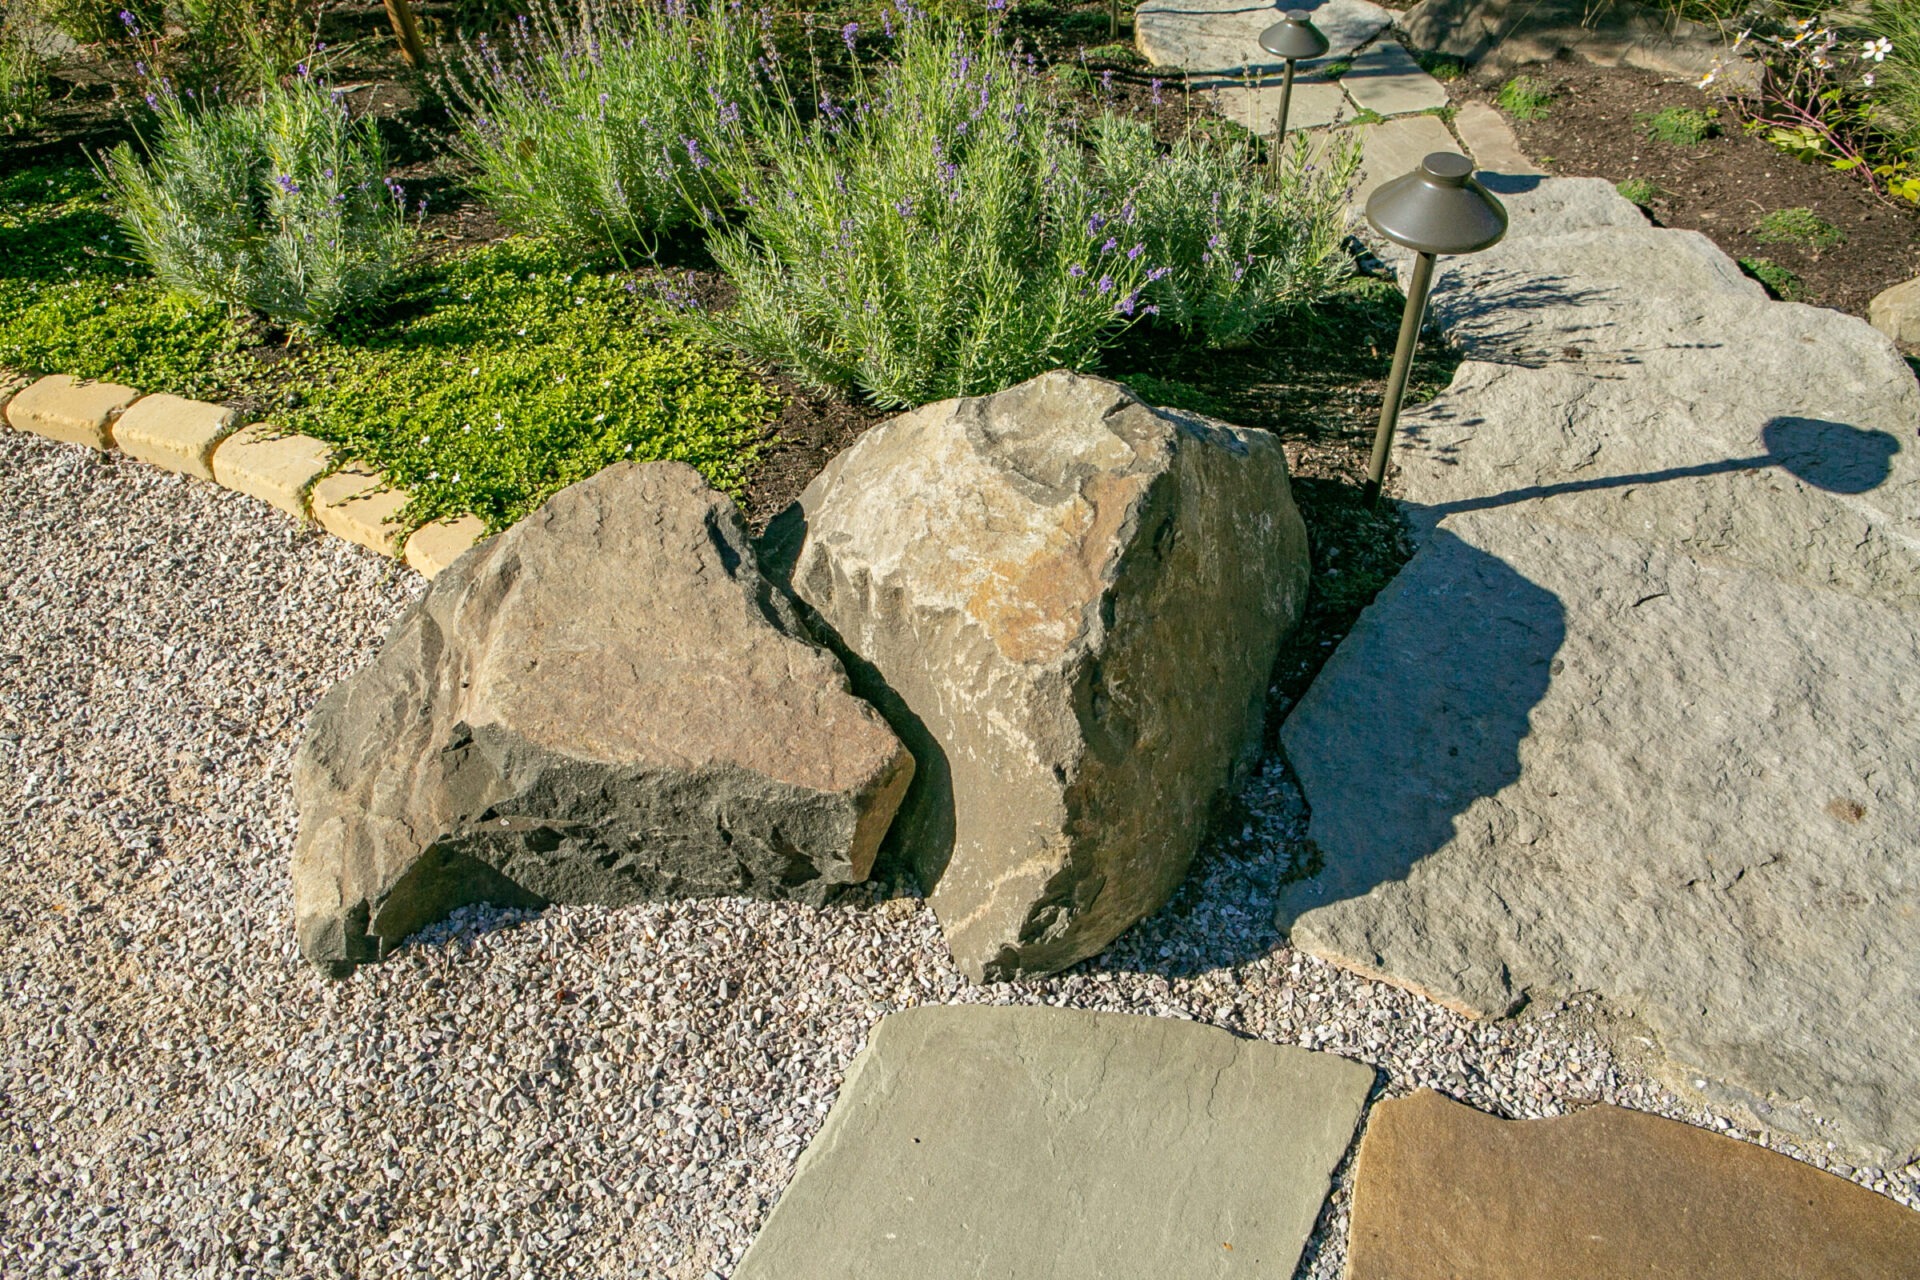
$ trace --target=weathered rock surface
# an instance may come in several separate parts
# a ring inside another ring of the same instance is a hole
[[[840,1096],[762,1232],[735,1273],[736,1280],[956,1280],[960,1277],[1159,1280],[1169,1277],[1292,1275],[1373,1081],[1371,1068],[1333,1056],[1248,1040],[1193,1022],[1054,1009],[951,1006],[913,1009],[886,1017],[847,1074]]]
[[[557,495],[531,517],[444,570],[390,634],[374,664],[332,689],[319,705],[294,767],[301,825],[294,860],[295,916],[303,953],[336,974],[379,957],[411,932],[470,901],[626,903],[651,897],[740,893],[819,899],[834,886],[864,879],[912,771],[912,760],[875,711],[851,695],[838,660],[811,642],[779,590],[762,578],[735,508],[683,464],[618,465]]]
[[[1875,327],[1897,342],[1911,346],[1920,346],[1920,277],[1894,286],[1876,295],[1869,305],[1869,320]]]
[[[1269,666],[1304,604],[1308,551],[1278,442],[1268,434],[1143,405],[1117,384],[1059,371],[993,396],[930,405],[875,428],[833,462],[767,534],[768,560],[848,657],[855,688],[878,705],[914,751],[920,771],[894,829],[897,847],[922,881],[962,971],[976,979],[1056,970],[1094,953],[1164,902],[1187,870],[1213,801],[1257,746]]]
[[[1614,1280],[1623,1276],[1694,1280],[1908,1280],[1920,1265],[1920,1215],[1859,1186],[1760,1147],[1651,1115],[1603,1105],[1552,1119],[1504,1121],[1425,1091],[1373,1107],[1356,1166],[1347,1280],[1540,1280]]]
[[[1134,25],[1136,44],[1153,65],[1190,72],[1201,83],[1213,77],[1237,82],[1245,76],[1279,76],[1285,63],[1262,50],[1258,36],[1280,19],[1284,10],[1305,9],[1331,44],[1325,59],[1300,65],[1307,72],[1327,61],[1345,57],[1382,31],[1394,17],[1389,11],[1366,0],[1331,0],[1281,5],[1254,5],[1242,0],[1147,0],[1135,10]]]
[[[1920,391],[1885,337],[1850,316],[1754,298],[1693,236],[1649,229],[1602,183],[1552,180],[1510,194],[1511,240],[1442,272],[1433,312],[1469,355],[1446,394],[1409,415],[1396,460],[1421,550],[1355,627],[1287,724],[1282,740],[1305,791],[1326,870],[1285,893],[1280,918],[1301,947],[1484,1016],[1571,991],[1592,991],[1657,1035],[1669,1082],[1745,1108],[1760,1124],[1838,1142],[1872,1162],[1920,1148],[1920,795]]]
[[[1725,54],[1726,38],[1711,28],[1629,0],[1423,0],[1400,16],[1399,24],[1411,47],[1450,55],[1501,69],[1551,60],[1565,50],[1601,66],[1627,65],[1678,78],[1696,78],[1721,59],[1740,77],[1749,72]]]

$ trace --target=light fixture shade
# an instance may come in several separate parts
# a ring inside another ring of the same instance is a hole
[[[1283,20],[1267,28],[1258,39],[1262,50],[1288,61],[1308,60],[1324,55],[1330,47],[1329,39],[1309,20],[1308,12],[1301,10],[1291,10],[1286,13]]]
[[[1503,238],[1510,222],[1504,206],[1473,177],[1474,165],[1466,156],[1445,151],[1427,155],[1417,170],[1382,184],[1369,198],[1364,212],[1374,229],[1390,241],[1418,251],[1437,254],[1464,254],[1486,249]]]

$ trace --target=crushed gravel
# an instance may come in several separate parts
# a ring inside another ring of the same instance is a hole
[[[904,890],[880,888],[828,910],[730,900],[524,913],[472,908],[347,983],[326,983],[298,959],[289,919],[290,753],[323,688],[364,661],[421,583],[406,570],[304,529],[248,499],[119,459],[0,431],[0,1273],[20,1277],[725,1276],[743,1251],[832,1102],[842,1072],[876,1020],[889,1010],[943,1000],[1039,1003],[1201,1019],[1246,1034],[1345,1054],[1379,1067],[1386,1095],[1426,1085],[1503,1116],[1545,1116],[1601,1099],[1734,1131],[1731,1122],[1687,1107],[1606,1047],[1578,1002],[1486,1026],[1280,947],[1270,921],[1273,887],[1297,853],[1305,814],[1282,765],[1270,763],[1178,899],[1105,956],[1053,981],[967,988],[947,962],[932,915]],[[1344,1258],[1345,1170],[1301,1271],[1334,1278]],[[1841,1169],[1856,1181],[1920,1208],[1920,1170]]]

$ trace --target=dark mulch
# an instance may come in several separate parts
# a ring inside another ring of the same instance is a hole
[[[1802,283],[1794,299],[1863,316],[1874,295],[1920,273],[1920,206],[1877,198],[1858,177],[1794,159],[1741,129],[1739,122],[1723,111],[1718,135],[1693,148],[1650,139],[1639,120],[1670,106],[1704,111],[1722,105],[1690,84],[1629,68],[1602,68],[1568,58],[1529,71],[1553,86],[1549,115],[1537,122],[1512,121],[1523,148],[1555,175],[1649,180],[1660,191],[1649,211],[1659,225],[1702,231],[1733,258],[1764,258],[1792,272]],[[1823,251],[1789,243],[1760,243],[1753,231],[1763,214],[1806,207],[1847,235],[1844,243]],[[1491,102],[1503,80],[1479,76],[1455,85]]]

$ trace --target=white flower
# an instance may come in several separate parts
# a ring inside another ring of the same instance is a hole
[[[1863,74],[1862,81],[1863,86],[1867,88],[1872,88],[1875,83],[1875,74],[1871,72]]]
[[[1833,65],[1832,61],[1823,54],[1817,53],[1812,55],[1810,60],[1813,66],[1819,69],[1830,69]]]
[[[1742,31],[1731,46],[1730,51],[1737,53],[1743,48],[1751,36],[1751,29],[1747,29]]]
[[[1697,88],[1704,89],[1716,82],[1720,69],[1717,63],[1703,75],[1697,83]]]
[[[1861,54],[1862,60],[1870,60],[1877,63],[1882,62],[1892,51],[1893,47],[1889,39],[1882,37],[1867,42],[1863,45]]]

